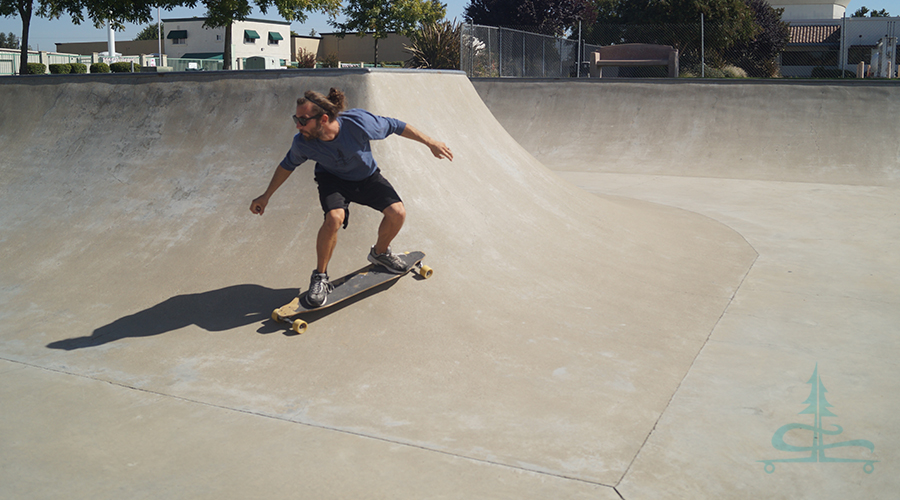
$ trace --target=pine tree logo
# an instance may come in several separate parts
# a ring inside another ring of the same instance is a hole
[[[828,444],[824,442],[825,436],[835,436],[843,433],[843,428],[836,424],[830,424],[833,430],[823,428],[822,418],[837,416],[828,409],[833,407],[825,398],[826,390],[818,374],[818,368],[817,363],[813,373],[808,383],[812,385],[810,396],[804,403],[810,405],[799,415],[808,414],[814,416],[814,425],[795,423],[784,425],[776,431],[772,438],[772,445],[780,451],[793,452],[809,452],[810,455],[797,458],[789,458],[757,461],[765,464],[764,470],[770,474],[774,472],[776,462],[856,462],[863,463],[863,470],[868,474],[873,473],[875,460],[842,458],[834,458],[825,456],[825,450],[842,447],[864,447],[874,454],[874,444],[867,440],[853,440]],[[795,446],[785,442],[785,435],[794,430],[812,431],[812,446]]]

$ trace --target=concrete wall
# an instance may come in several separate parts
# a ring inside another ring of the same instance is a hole
[[[474,79],[473,84],[482,99],[512,137],[549,168],[565,171],[575,165],[598,172],[864,185],[900,185],[900,168],[896,132],[900,126],[900,86],[888,81],[850,79],[843,81],[725,80],[662,79],[650,82],[598,80]]]

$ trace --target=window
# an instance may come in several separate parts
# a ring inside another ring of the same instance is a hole
[[[277,32],[268,32],[268,41],[269,45],[278,45],[279,41],[283,40],[283,38],[281,34]]]
[[[166,38],[172,40],[173,45],[179,45],[186,44],[186,40],[188,36],[186,30],[173,30],[168,33]]]
[[[244,30],[244,43],[256,44],[256,40],[260,38],[259,34],[253,30]]]

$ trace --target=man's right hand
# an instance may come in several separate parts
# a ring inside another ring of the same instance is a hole
[[[250,207],[250,211],[254,214],[263,215],[264,212],[269,200],[267,196],[263,195],[253,200]]]

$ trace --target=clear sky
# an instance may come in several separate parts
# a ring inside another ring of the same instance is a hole
[[[90,21],[75,26],[69,18],[63,17],[54,21],[33,16],[30,30],[29,45],[36,50],[55,51],[55,43],[70,42],[92,42],[107,41],[106,29],[95,29]],[[900,16],[900,0],[851,0],[847,9],[848,16],[863,6],[873,10],[886,9],[892,16]],[[328,24],[328,16],[312,13],[306,23],[292,22],[292,30],[301,35],[308,35],[314,28],[317,33],[328,33],[335,30]],[[469,4],[469,0],[442,0],[447,6],[447,18],[462,21],[464,9]],[[205,13],[203,6],[192,9],[180,8],[169,11],[162,10],[162,18],[202,17]],[[21,20],[16,16],[11,17],[0,17],[0,32],[7,33],[11,32],[21,38]],[[115,33],[116,40],[132,40],[143,26],[127,25],[124,31]],[[250,17],[264,19],[281,20],[275,9],[270,9],[269,13],[264,15],[256,11]]]

